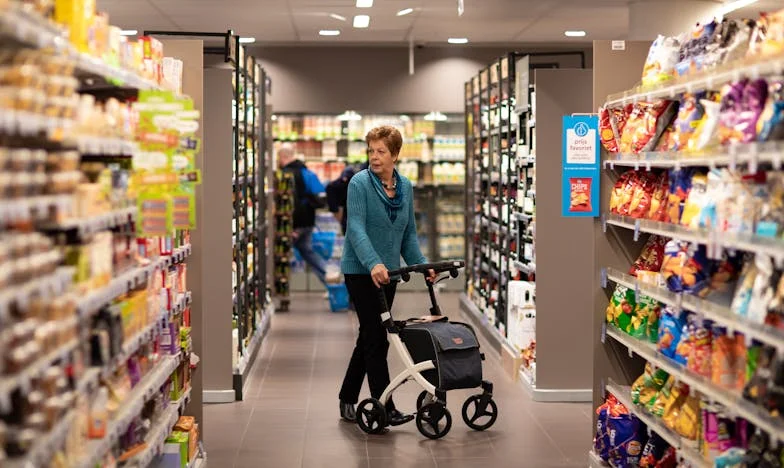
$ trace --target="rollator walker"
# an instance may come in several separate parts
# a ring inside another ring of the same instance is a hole
[[[396,389],[412,379],[423,388],[417,400],[416,426],[421,434],[430,439],[438,439],[445,436],[452,427],[452,416],[446,405],[446,396],[448,390],[481,388],[482,392],[468,397],[462,407],[462,416],[466,425],[475,431],[484,431],[494,424],[498,415],[498,409],[493,397],[493,383],[482,379],[482,363],[484,356],[479,349],[479,341],[473,328],[469,324],[451,321],[441,314],[434,288],[435,284],[445,279],[458,277],[458,270],[464,267],[464,261],[450,261],[409,266],[388,272],[391,278],[400,277],[403,282],[409,281],[411,273],[419,273],[427,276],[430,269],[438,274],[449,273],[433,282],[426,280],[431,303],[430,316],[399,321],[393,319],[382,288],[378,289],[384,311],[380,316],[389,336],[389,340],[405,366],[405,370],[393,379],[383,393],[380,399],[370,398],[361,401],[357,408],[357,423],[363,431],[369,434],[379,434],[384,432],[387,424],[386,404]]]

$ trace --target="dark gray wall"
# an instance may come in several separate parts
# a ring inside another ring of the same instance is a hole
[[[261,62],[272,79],[272,105],[275,112],[338,113],[349,109],[367,113],[422,112],[437,111],[462,113],[464,109],[463,95],[464,83],[493,60],[514,49],[513,47],[426,47],[415,50],[415,75],[409,76],[409,53],[407,47],[257,47],[252,52]],[[569,57],[537,57],[531,62],[559,62],[562,67],[576,68],[580,66],[579,56]],[[591,51],[587,50],[587,69],[591,66]]]

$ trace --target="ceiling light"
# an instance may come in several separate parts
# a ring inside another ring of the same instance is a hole
[[[353,21],[353,27],[358,28],[365,28],[369,27],[370,17],[367,15],[355,15]]]
[[[734,11],[748,6],[757,2],[759,0],[736,0],[727,2],[719,8],[719,15],[726,15]]]
[[[465,37],[461,38],[450,38],[448,39],[448,43],[453,44],[464,44],[468,43],[468,38],[463,38]]]
[[[338,30],[320,30],[319,33],[319,35],[324,36],[336,36],[340,35],[340,31]]]
[[[373,0],[357,0],[356,3],[356,7],[359,8],[371,8],[373,5]]]
[[[424,116],[424,120],[431,121],[447,121],[448,117],[444,114],[440,112],[430,112]]]
[[[241,37],[239,40],[240,43],[245,43],[243,44],[249,43],[253,43],[257,40],[256,39],[255,37]]]
[[[138,34],[138,31],[136,30],[122,30],[120,34],[124,36],[134,36]]]
[[[337,117],[338,121],[358,121],[362,119],[361,115],[354,111],[347,111]]]
[[[415,10],[412,8],[406,8],[397,12],[396,16],[404,16],[409,14],[413,12]]]
[[[329,16],[334,19],[341,21],[346,21],[347,18],[341,15],[333,13],[332,12]]]
[[[565,36],[570,37],[584,37],[586,36],[586,32],[581,30],[569,30],[564,32]]]

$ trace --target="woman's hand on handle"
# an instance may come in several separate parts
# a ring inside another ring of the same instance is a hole
[[[389,276],[388,271],[385,265],[381,264],[376,264],[371,271],[371,276],[374,283],[377,288],[380,288],[384,285],[389,284],[390,280]]]
[[[438,278],[438,274],[434,271],[436,270],[429,269],[431,270],[428,270],[428,274],[426,277],[427,280],[432,283],[435,283]]]

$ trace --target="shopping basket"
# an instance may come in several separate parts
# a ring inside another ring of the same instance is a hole
[[[349,309],[349,295],[346,287],[344,283],[338,284],[328,284],[327,286],[329,298],[330,308],[332,312],[341,312]]]
[[[325,260],[330,260],[332,257],[335,241],[337,234],[333,231],[321,231],[319,230],[312,233],[312,249]]]

